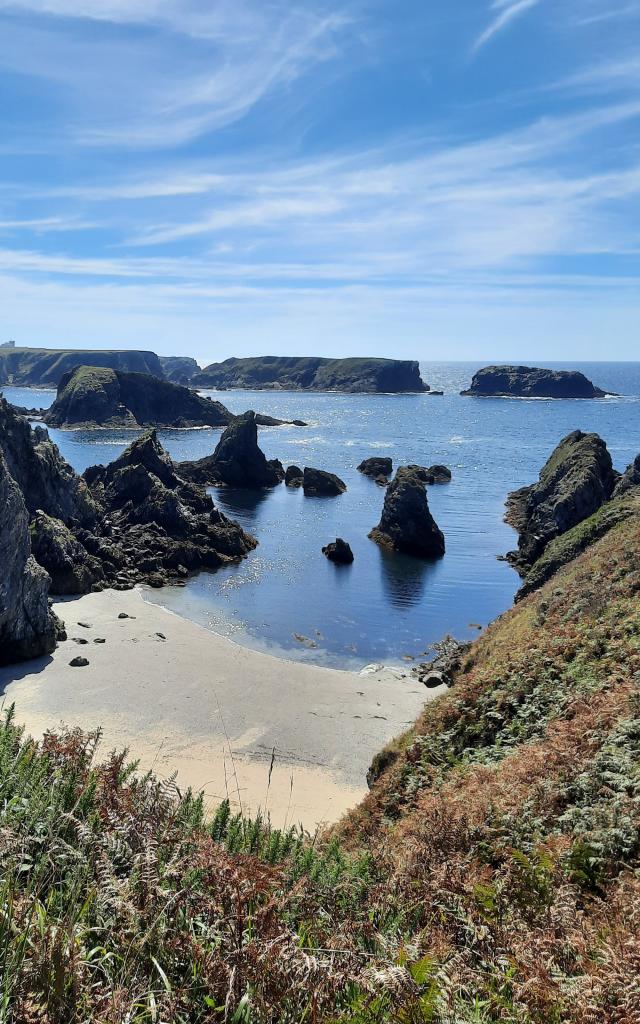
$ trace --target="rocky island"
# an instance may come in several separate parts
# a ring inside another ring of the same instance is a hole
[[[212,363],[191,379],[192,386],[200,388],[227,389],[314,391],[335,391],[351,393],[375,393],[430,392],[429,386],[421,380],[418,361],[372,358],[357,358],[335,359],[316,357],[290,357],[266,356],[250,358],[231,358],[219,363]]]
[[[462,396],[479,397],[529,398],[572,399],[586,399],[605,398],[608,393],[595,386],[585,375],[577,371],[563,371],[523,366],[497,365],[483,368],[474,374],[470,388],[461,392]]]
[[[55,402],[43,416],[44,422],[51,427],[72,429],[101,427],[124,428],[156,427],[161,428],[225,427],[237,418],[221,403],[201,396],[187,387],[161,380],[149,374],[125,372],[92,366],[80,366],[64,375],[60,382]],[[257,422],[264,426],[280,425],[285,422],[272,417],[257,415]]]
[[[147,373],[162,379],[164,375],[159,357],[153,352],[140,350],[56,349],[19,347],[11,345],[0,346],[0,383],[20,387],[37,387],[46,388],[57,387],[62,377],[80,365],[89,365],[123,371]]]
[[[258,445],[257,420],[256,414],[251,410],[235,418],[223,433],[213,454],[198,460],[180,463],[178,468],[183,477],[202,486],[228,486],[251,489],[269,488],[278,485],[285,477],[285,471],[279,460],[268,460]]]

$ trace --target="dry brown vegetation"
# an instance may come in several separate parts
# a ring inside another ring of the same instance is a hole
[[[0,734],[0,1020],[20,1022],[317,1022],[475,1024],[639,1024],[640,1013],[640,523],[636,516],[621,524],[498,622],[472,648],[450,693],[427,709],[413,730],[394,745],[397,756],[362,805],[331,834],[318,840],[232,817],[227,804],[207,823],[198,798],[177,796],[174,784],[136,778],[121,756],[95,768],[92,737],[50,736],[41,748],[22,738],[10,719]]]

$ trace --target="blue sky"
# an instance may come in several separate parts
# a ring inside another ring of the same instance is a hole
[[[0,334],[26,344],[146,347],[164,353],[194,354],[202,363],[234,354],[381,354],[429,359],[636,359],[640,350],[640,0],[301,0],[0,0]]]

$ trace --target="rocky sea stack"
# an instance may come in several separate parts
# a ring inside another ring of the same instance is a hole
[[[233,420],[233,414],[220,403],[202,397],[188,388],[162,380],[148,374],[123,372],[118,370],[89,366],[80,366],[63,376],[58,387],[57,398],[44,417],[45,424],[57,428],[100,427],[125,427],[132,428],[149,426],[175,428],[206,426],[216,427],[225,426]]]
[[[552,540],[588,518],[611,498],[619,478],[612,465],[612,460],[605,443],[597,434],[575,431],[564,438],[556,448],[542,470],[538,482],[512,493],[508,498],[506,521],[519,532],[518,551],[511,553],[510,559],[521,574],[525,574]]]
[[[303,473],[303,490],[305,495],[311,497],[330,497],[337,496],[347,491],[346,484],[337,475],[327,471],[318,469],[311,467],[305,467]]]
[[[0,450],[0,664],[6,664],[50,653],[56,645],[57,622],[49,607],[48,594],[50,581],[46,571],[36,562],[31,552],[28,512],[20,488],[10,474],[4,455]]]
[[[353,564],[354,556],[350,545],[343,538],[336,538],[336,540],[323,547],[322,552],[328,559],[336,564],[343,565]]]
[[[523,366],[497,365],[483,368],[474,375],[469,389],[461,392],[462,396],[489,397],[573,399],[586,399],[605,398],[608,393],[595,386],[588,378],[578,371],[563,371]]]
[[[441,557],[445,552],[445,537],[438,527],[429,509],[424,480],[414,467],[399,467],[393,479],[386,490],[382,515],[380,522],[370,533],[369,537],[380,545],[418,557],[430,559]]]
[[[224,432],[213,454],[202,459],[180,464],[179,471],[186,478],[204,486],[229,486],[238,488],[255,489],[269,488],[280,484],[285,476],[284,469],[279,460],[268,460],[258,445],[257,417],[253,411],[249,411],[234,419]]]
[[[352,393],[378,393],[429,392],[429,387],[421,379],[419,365],[417,361],[376,358],[361,358],[333,359],[317,357],[288,357],[266,356],[250,358],[232,358],[208,366],[191,379],[192,386],[203,388],[235,388],[307,391],[338,391]]]

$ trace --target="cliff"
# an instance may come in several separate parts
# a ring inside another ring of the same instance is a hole
[[[9,384],[14,386],[47,387],[57,387],[62,377],[79,365],[90,365],[125,371],[146,373],[162,378],[164,373],[157,355],[149,351],[57,349],[33,348],[16,348],[0,348],[0,384]]]
[[[339,391],[351,393],[424,392],[430,389],[421,379],[418,363],[414,361],[372,358],[331,359],[316,357],[289,357],[267,356],[251,358],[232,358],[208,366],[192,378],[192,385],[199,388],[230,388],[326,391]]]
[[[158,356],[159,360],[165,379],[176,384],[188,385],[193,377],[200,372],[200,367],[196,360],[191,357],[183,356],[174,356],[170,357]]]
[[[461,392],[462,396],[491,397],[573,399],[590,399],[606,397],[607,393],[596,386],[579,371],[562,371],[520,366],[503,365],[485,367],[474,375],[469,389]]]
[[[227,426],[234,417],[222,404],[202,397],[188,388],[162,380],[148,374],[124,372],[92,366],[83,366],[76,368],[63,376],[58,387],[57,399],[43,417],[47,425],[60,428],[95,427],[138,427],[149,426],[175,428],[201,426]]]

